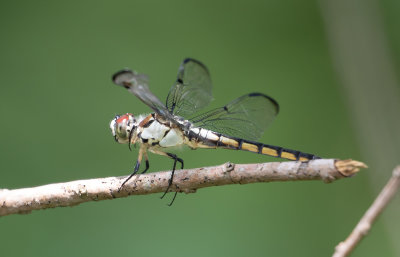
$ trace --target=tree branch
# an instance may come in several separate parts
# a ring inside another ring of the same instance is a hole
[[[84,202],[126,197],[130,195],[140,195],[163,192],[167,188],[169,179],[171,175],[170,171],[153,173],[134,176],[118,193],[119,188],[126,177],[115,177],[81,180],[63,183],[52,184],[36,187],[11,190],[5,189],[0,190],[0,216],[12,214],[25,214],[35,210],[65,206],[73,206]],[[337,179],[350,176],[358,172],[360,168],[366,168],[365,163],[349,160],[320,159],[307,162],[276,162],[257,164],[236,164],[228,163],[219,166],[182,170],[176,170],[171,191],[193,193],[200,188],[232,184],[243,184],[261,182],[310,180],[322,180],[326,182],[331,182]]]
[[[391,178],[370,207],[361,219],[357,225],[346,240],[338,244],[335,249],[335,254],[334,252],[333,257],[341,257],[348,256],[351,252],[361,240],[365,236],[366,236],[373,224],[376,219],[384,209],[393,197],[397,191],[400,185],[400,166],[397,166],[394,170]]]

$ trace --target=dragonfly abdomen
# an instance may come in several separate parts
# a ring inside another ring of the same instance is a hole
[[[321,158],[314,155],[302,152],[295,150],[288,149],[278,146],[269,145],[257,142],[254,142],[242,139],[232,138],[228,138],[231,139],[227,141],[223,140],[228,144],[231,144],[231,142],[236,142],[232,146],[239,150],[243,150],[252,152],[265,155],[291,160],[300,161],[307,161]],[[224,147],[223,145],[218,147]]]
[[[249,151],[254,153],[266,155],[290,160],[301,161],[307,161],[315,159],[319,159],[321,158],[312,154],[302,152],[295,150],[287,149],[282,147],[270,145],[252,141],[229,136],[214,132],[206,129],[197,128],[191,130],[191,135],[196,137],[199,139],[194,148],[198,147],[203,148],[220,148],[236,150],[240,150]]]

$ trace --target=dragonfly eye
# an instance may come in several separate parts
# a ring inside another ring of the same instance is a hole
[[[134,133],[130,131],[133,130],[137,127],[134,125],[136,121],[133,115],[129,113],[121,116],[117,115],[110,123],[110,128],[115,140],[116,141],[120,143],[128,143],[129,141],[129,135]]]

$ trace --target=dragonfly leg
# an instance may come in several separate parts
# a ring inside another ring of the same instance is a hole
[[[135,175],[136,175],[139,170],[142,158],[142,157],[146,151],[145,148],[141,147],[139,151],[138,158],[135,165],[133,173],[126,179],[125,180],[122,184],[118,190],[118,192],[120,192],[124,185]],[[147,156],[147,154],[145,154],[146,162],[146,168],[144,172],[143,173],[149,168],[149,164]]]
[[[182,159],[178,157],[174,154],[161,151],[155,149],[149,148],[149,151],[153,152],[153,153],[165,156],[170,158],[174,160],[173,168],[172,171],[171,176],[168,182],[168,186],[164,193],[161,197],[161,200],[167,194],[172,184],[175,171],[177,162],[179,162],[181,165],[181,169],[183,169],[184,165],[184,163]],[[175,199],[177,194],[177,192],[175,192],[175,194],[172,200],[168,205],[171,206]]]
[[[143,174],[149,169],[149,166],[150,168],[148,157],[147,152],[143,152],[145,153],[143,154],[145,158],[145,164],[146,166],[143,172],[140,173]]]
[[[164,193],[161,197],[161,199],[166,195],[172,184],[175,171],[176,167],[176,163],[179,162],[181,163],[181,169],[183,169],[184,165],[184,163],[182,159],[178,157],[174,154],[170,153],[166,153],[167,156],[174,160],[173,168],[172,171],[171,176],[169,180],[168,186],[165,192]],[[176,197],[177,193],[177,191],[176,191],[173,198],[169,204],[167,205],[170,206],[173,204],[173,203]]]

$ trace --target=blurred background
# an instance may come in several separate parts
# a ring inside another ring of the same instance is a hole
[[[0,247],[2,256],[284,256],[330,256],[338,242],[346,238],[388,179],[394,166],[399,163],[400,129],[399,120],[400,2],[394,0],[368,1],[208,1],[20,1],[0,2],[0,118],[0,188],[20,188],[83,179],[126,175],[132,171],[137,151],[130,152],[127,146],[115,143],[109,131],[109,121],[117,114],[129,112],[137,114],[149,112],[149,108],[123,89],[111,84],[111,74],[125,66],[150,75],[150,89],[163,100],[176,77],[178,66],[185,57],[197,58],[210,69],[214,87],[214,100],[211,107],[217,107],[243,94],[257,91],[270,95],[280,103],[281,112],[260,141],[266,143],[304,151],[328,158],[354,159],[363,161],[371,167],[350,178],[328,184],[318,181],[223,186],[203,189],[194,194],[179,194],[173,206],[167,207],[172,194],[160,201],[159,194],[87,203],[71,208],[59,208],[34,212],[28,215],[13,215],[0,218]],[[377,222],[368,236],[356,249],[353,256],[400,256],[399,195]],[[217,165],[230,161],[236,163],[253,163],[281,160],[244,152],[221,150],[187,150],[179,153],[187,168]],[[171,169],[172,160],[150,154],[151,172]]]

